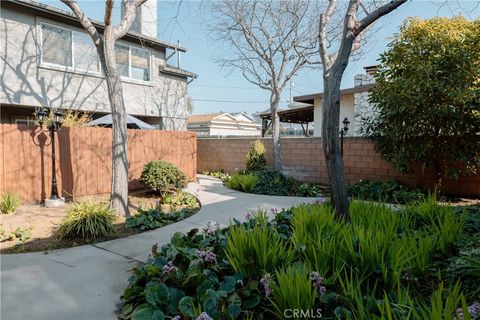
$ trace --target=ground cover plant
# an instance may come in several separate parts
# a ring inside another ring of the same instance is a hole
[[[155,246],[146,264],[134,270],[123,296],[122,319],[285,319],[285,310],[301,309],[307,312],[300,318],[312,318],[314,313],[328,319],[479,319],[480,293],[477,285],[480,279],[479,262],[480,224],[477,207],[462,209],[440,205],[431,197],[397,211],[381,204],[351,202],[351,223],[336,219],[329,203],[303,205],[279,212],[258,211],[247,215],[246,222],[233,221],[229,227],[220,229],[209,227],[204,230],[195,229],[186,234],[176,233],[170,243],[159,248]]]
[[[224,180],[225,185],[230,188],[239,191],[250,193],[268,195],[290,196],[315,197],[319,195],[322,191],[319,185],[315,183],[303,182],[297,180],[291,177],[287,177],[281,173],[268,170],[261,170],[263,171],[237,172]]]
[[[382,181],[362,180],[357,183],[349,186],[349,195],[357,199],[376,201],[383,201],[389,203],[405,204],[410,203],[424,199],[426,196],[420,189],[414,188],[409,188],[396,181]]]
[[[218,169],[220,170],[208,170],[203,172],[202,174],[212,176],[217,178],[223,181],[228,179],[229,178],[229,174],[224,171],[223,169]]]

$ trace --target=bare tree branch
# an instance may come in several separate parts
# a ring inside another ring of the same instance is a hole
[[[337,0],[330,0],[328,7],[325,13],[321,13],[319,21],[319,36],[320,50],[320,54],[323,64],[325,68],[329,68],[331,64],[331,59],[329,54],[327,50],[327,43],[326,30],[329,22],[335,9],[337,4]]]
[[[123,13],[120,24],[114,28],[114,35],[115,39],[121,38],[127,33],[131,26],[135,18],[137,8],[148,0],[122,0]]]
[[[111,25],[112,21],[112,16],[113,6],[114,0],[106,0],[105,5],[105,11],[104,22],[105,26],[107,26]]]
[[[355,32],[355,37],[359,34],[370,25],[378,19],[383,16],[391,12],[403,4],[407,2],[407,0],[394,0],[378,8],[369,14],[367,16],[357,23],[357,26]]]
[[[61,2],[68,6],[77,17],[78,20],[86,31],[87,31],[92,38],[94,42],[97,47],[101,44],[101,39],[100,35],[95,27],[84,13],[75,0],[61,0]]]

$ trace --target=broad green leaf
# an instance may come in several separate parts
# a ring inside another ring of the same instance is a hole
[[[186,297],[181,298],[178,305],[178,308],[183,315],[187,317],[194,317],[194,300],[193,298],[189,296],[184,296]]]

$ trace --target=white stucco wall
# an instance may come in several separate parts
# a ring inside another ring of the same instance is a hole
[[[63,71],[59,68],[44,67],[40,65],[39,54],[40,20],[79,31],[81,30],[68,25],[64,25],[35,16],[27,12],[19,12],[2,7],[0,19],[0,104],[30,106],[59,107],[92,112],[110,112],[110,107],[105,80],[101,74],[95,75],[83,73]],[[185,130],[187,114],[187,84],[185,78],[172,75],[167,75],[159,72],[159,66],[164,64],[165,50],[152,50],[151,83],[123,82],[124,98],[128,114],[153,117],[162,117],[163,128],[171,130]],[[139,45],[128,43],[134,47]]]
[[[354,126],[355,119],[354,114],[354,96],[352,93],[347,95],[342,95],[340,102],[340,128],[344,127],[343,126],[343,121],[346,116],[351,122],[349,128],[348,136],[356,136],[352,129]],[[321,137],[322,125],[323,118],[322,117],[322,113],[321,98],[314,98],[314,137]]]
[[[361,135],[360,132],[364,119],[368,118],[373,116],[375,112],[374,109],[374,105],[368,101],[369,97],[369,92],[361,92],[359,93],[355,93],[354,98],[354,114],[355,118],[353,130],[355,135]],[[371,84],[375,82],[373,76],[368,74],[361,74],[355,76],[355,86],[359,86]]]

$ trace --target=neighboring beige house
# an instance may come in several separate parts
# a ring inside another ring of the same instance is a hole
[[[110,113],[110,105],[105,81],[101,72],[97,53],[90,37],[84,31],[73,15],[69,12],[29,0],[0,0],[0,17],[0,122],[5,123],[28,123],[32,121],[35,109],[39,107],[47,107],[71,109],[93,113],[95,118]],[[180,69],[179,65],[171,66],[168,61],[187,49],[157,39],[156,0],[148,0],[140,9],[131,31],[116,43],[116,49],[118,70],[122,76],[124,99],[128,113],[160,129],[177,130],[185,130],[188,116],[187,107],[187,87],[189,80],[197,77],[193,73]],[[103,33],[103,23],[91,20],[95,26]]]
[[[340,111],[340,122],[344,120],[345,116],[350,122],[348,136],[360,136],[359,131],[362,125],[362,119],[371,115],[373,111],[373,107],[368,101],[369,91],[374,85],[374,80],[373,75],[376,68],[375,66],[365,67],[366,74],[360,74],[355,76],[354,83],[354,87],[341,90]],[[313,108],[314,128],[314,136],[321,137],[322,115],[322,93],[317,93],[301,96],[297,96],[292,99],[295,101],[314,105],[309,109]],[[341,122],[340,128],[344,126]]]
[[[261,136],[261,125],[255,122],[256,121],[244,113],[231,114],[219,112],[210,114],[193,115],[188,118],[188,131],[192,131],[196,132],[198,136],[220,136],[224,137],[229,136]]]

